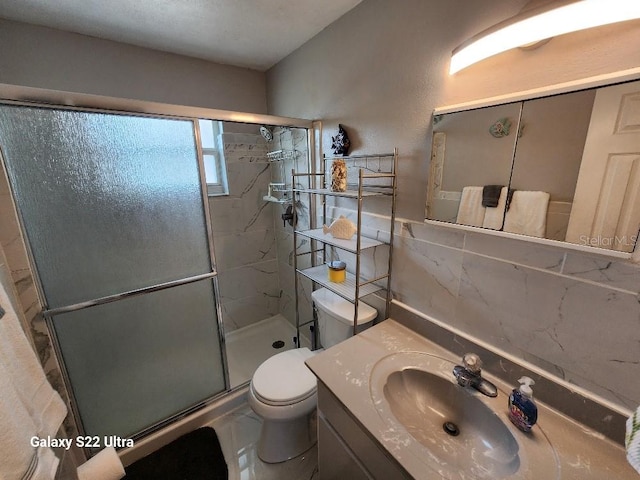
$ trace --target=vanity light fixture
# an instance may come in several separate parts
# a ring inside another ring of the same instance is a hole
[[[560,35],[586,29],[629,20],[640,19],[640,0],[561,0],[548,2],[532,8],[525,8],[522,12],[474,36],[453,51],[450,66],[451,75],[479,61],[510,49],[531,44]]]

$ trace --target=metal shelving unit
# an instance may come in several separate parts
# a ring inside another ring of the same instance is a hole
[[[348,240],[334,238],[329,234],[324,234],[322,229],[314,225],[308,230],[299,230],[295,227],[293,234],[294,252],[293,259],[295,274],[295,303],[297,338],[300,339],[300,327],[316,322],[316,319],[301,321],[299,311],[300,304],[298,294],[299,274],[309,279],[316,285],[320,285],[354,304],[354,316],[353,335],[357,334],[357,315],[360,298],[386,289],[385,318],[388,317],[391,300],[391,273],[395,219],[397,182],[396,176],[398,156],[396,148],[392,153],[338,157],[322,157],[320,173],[292,171],[292,198],[309,195],[309,205],[313,205],[312,197],[318,197],[322,203],[322,212],[319,224],[327,223],[327,197],[339,197],[357,201],[356,211],[357,213],[356,232],[352,238]],[[367,237],[362,235],[362,217],[364,200],[376,197],[388,197],[390,212],[389,241],[384,241]],[[345,282],[335,283],[328,280],[326,263],[328,246],[355,254],[355,268],[348,269]],[[363,251],[385,245],[388,249],[388,265],[385,273],[374,278],[362,278],[361,255]],[[358,182],[347,186],[351,188],[343,192],[334,192],[327,188],[330,183],[330,175],[327,171],[327,162],[334,160],[345,160],[353,175],[357,170]],[[311,249],[303,252],[298,251],[298,235],[311,239]],[[311,255],[311,268],[299,268],[298,257]],[[309,188],[298,188],[299,180],[306,177]],[[294,225],[297,225],[297,209],[294,209]],[[318,182],[325,188],[313,188]],[[318,265],[317,257],[321,257],[321,261]]]

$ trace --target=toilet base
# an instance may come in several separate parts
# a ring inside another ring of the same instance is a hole
[[[298,456],[313,447],[317,442],[317,416],[315,408],[311,413],[293,420],[282,421],[278,421],[263,419],[263,423],[257,450],[259,458],[266,463],[278,463],[286,461]]]
[[[263,421],[257,448],[258,457],[265,463],[280,463],[298,456],[317,443],[317,380],[303,362],[315,354],[308,349],[302,348],[276,354],[258,367],[251,381],[248,393],[248,402],[252,409]]]

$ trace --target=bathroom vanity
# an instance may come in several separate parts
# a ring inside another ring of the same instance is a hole
[[[528,434],[518,430],[507,418],[507,397],[513,386],[484,371],[482,375],[498,387],[498,397],[490,398],[473,389],[457,385],[450,367],[460,363],[458,356],[430,341],[394,320],[389,319],[307,360],[307,364],[318,378],[318,423],[320,476],[323,480],[343,478],[357,479],[534,479],[539,480],[638,479],[637,474],[626,461],[624,449],[612,440],[538,401],[538,422]],[[445,430],[449,419],[454,425]]]

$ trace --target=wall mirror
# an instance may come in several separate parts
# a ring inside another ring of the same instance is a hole
[[[627,253],[634,251],[640,226],[640,81],[620,83],[480,108],[454,110],[438,109],[434,112],[431,163],[427,190],[426,219],[524,235],[533,239],[545,239]]]

